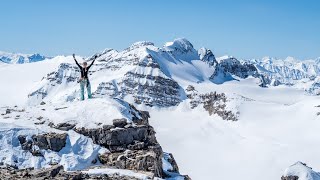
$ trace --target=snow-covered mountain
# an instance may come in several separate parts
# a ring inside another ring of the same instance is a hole
[[[5,63],[14,64],[18,64],[29,63],[41,61],[47,59],[51,59],[48,57],[46,57],[42,55],[38,54],[28,54],[12,53],[4,52],[0,51],[0,61]]]
[[[295,85],[300,83],[304,83],[308,81],[313,81],[317,82],[318,80],[316,77],[320,75],[320,58],[312,60],[298,60],[288,56],[285,60],[273,58],[265,57],[261,59],[245,60],[243,61],[248,62],[254,64],[258,70],[258,72],[264,76],[265,83],[273,86],[277,86],[282,84],[287,85]],[[310,89],[315,86],[311,86]]]
[[[320,97],[312,96],[320,87],[317,68],[319,60],[300,61],[290,58],[283,60],[272,58],[264,58],[260,60],[238,60],[231,56],[216,57],[211,49],[204,48],[196,49],[187,39],[180,38],[159,47],[148,41],[137,42],[122,51],[107,49],[86,59],[77,56],[78,62],[96,60],[89,73],[94,99],[79,102],[79,70],[71,56],[57,56],[48,61],[29,63],[17,66],[13,65],[0,66],[0,73],[8,76],[0,76],[0,82],[7,86],[0,89],[0,94],[6,94],[0,98],[0,133],[0,174],[14,172],[16,177],[26,173],[33,174],[59,172],[54,178],[79,176],[89,178],[97,178],[92,175],[120,178],[147,179],[157,178],[188,179],[180,174],[187,174],[194,179],[259,179],[263,180],[288,178],[297,173],[301,179],[306,174],[317,174],[302,163],[293,165],[283,172],[288,165],[300,160],[315,168],[320,160],[317,155],[320,144],[316,139],[320,138],[318,131],[320,127],[319,108]],[[27,169],[17,173],[16,168],[35,167],[36,171]],[[49,145],[52,139],[56,139],[54,147]],[[1,163],[12,165],[1,169]]]
[[[281,176],[281,180],[320,180],[320,174],[319,172],[315,172],[311,167],[308,167],[305,163],[299,162],[297,162],[295,163],[286,169],[282,177]]]
[[[237,59],[225,59],[218,64],[214,56],[210,50],[202,48],[198,52],[188,40],[181,38],[168,43],[161,48],[155,47],[153,43],[144,41],[135,43],[128,48],[120,52],[112,49],[107,49],[88,58],[87,60],[91,60],[96,59],[96,63],[90,70],[93,93],[95,97],[115,97],[139,104],[143,104],[149,106],[166,107],[175,106],[187,99],[191,99],[186,90],[189,86],[193,87],[200,83],[208,82],[214,84],[215,80],[221,83],[232,79],[229,77],[240,78],[245,78],[255,74],[256,70],[255,68],[246,64],[241,64]],[[42,101],[73,101],[78,98],[79,90],[77,83],[79,75],[79,70],[77,66],[73,63],[62,63],[56,71],[49,73],[29,95],[29,100],[30,104],[39,103]],[[205,94],[197,93],[198,96],[205,96],[201,101],[195,101],[203,105],[207,101],[220,101],[222,96],[211,95],[206,96]],[[221,106],[218,110],[228,114],[233,117],[225,119],[236,119],[230,109]],[[218,71],[219,74],[213,73]]]

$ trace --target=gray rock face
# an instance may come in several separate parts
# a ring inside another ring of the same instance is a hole
[[[163,153],[161,148],[159,144],[155,146],[150,146],[146,149],[134,150],[127,150],[122,152],[110,153],[103,154],[99,155],[99,159],[101,163],[106,165],[108,166],[115,167],[121,169],[127,169],[141,171],[152,172],[157,177],[163,177],[165,176],[162,168],[162,160],[161,158]]]
[[[124,118],[120,119],[115,119],[113,120],[113,124],[115,127],[124,128],[127,124],[127,120]]]
[[[107,129],[99,128],[95,129],[91,129],[79,128],[74,130],[78,133],[82,134],[93,139],[93,142],[107,148],[112,152],[119,152],[139,146],[143,143],[143,148],[147,148],[148,146],[152,146],[158,144],[155,137],[155,131],[151,126],[147,125],[138,125],[136,126],[127,128],[111,129]]]
[[[67,134],[48,133],[44,134],[33,135],[31,138],[32,139],[27,139],[27,137],[23,135],[18,136],[18,139],[20,143],[23,150],[27,150],[31,152],[33,155],[40,156],[42,155],[40,151],[38,150],[41,149],[48,150],[49,149],[53,151],[59,152],[66,144]]]
[[[157,106],[161,107],[174,106],[181,102],[180,95],[180,87],[177,82],[172,79],[165,76],[155,76],[151,74],[146,74],[138,70],[141,68],[152,68],[161,71],[159,64],[155,61],[150,54],[139,60],[139,61],[136,65],[136,71],[130,71],[124,74],[124,76],[119,80],[111,82],[104,82],[100,83],[97,89],[93,94],[97,97],[102,97],[106,95],[123,98],[127,95],[133,95],[135,103],[140,104],[144,104],[150,106]]]
[[[202,104],[204,109],[208,111],[209,115],[216,114],[223,118],[225,120],[238,121],[237,114],[235,114],[231,111],[226,109],[226,105],[227,99],[224,93],[219,94],[215,92],[212,92],[204,94],[198,94],[194,87],[192,86],[188,86],[186,90],[187,92],[187,96],[190,100],[191,108],[194,108]]]

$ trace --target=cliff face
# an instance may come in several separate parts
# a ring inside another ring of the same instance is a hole
[[[0,159],[8,159],[5,161],[1,161],[0,177],[17,179],[52,178],[100,179],[107,179],[111,177],[117,179],[141,179],[142,174],[153,179],[155,177],[160,178],[179,177],[187,179],[189,177],[180,175],[177,164],[172,155],[163,151],[156,138],[156,133],[148,121],[149,113],[145,111],[139,111],[132,105],[120,100],[106,100],[98,99],[80,103],[54,104],[45,104],[20,110],[19,107],[1,109],[2,113],[2,117],[8,119],[8,122],[15,121],[23,129],[8,127],[7,131],[3,133],[14,132],[9,135],[13,140],[11,142],[5,141],[8,151],[12,150],[13,154],[1,154]],[[83,112],[83,108],[86,104],[92,108],[85,108],[87,112]],[[121,175],[123,171],[130,171],[129,175]],[[98,175],[93,175],[89,173],[99,171]],[[131,176],[133,172],[141,175],[138,176]],[[29,130],[33,126],[40,130]],[[63,170],[73,171],[78,170],[77,172],[67,172]],[[82,120],[78,113],[82,113]],[[99,114],[96,116],[91,114]],[[4,140],[2,136],[0,140]],[[118,174],[110,172],[118,172]]]

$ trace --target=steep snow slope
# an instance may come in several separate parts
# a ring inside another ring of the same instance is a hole
[[[0,61],[5,63],[14,64],[20,64],[36,62],[45,60],[46,59],[50,59],[50,58],[43,56],[39,54],[27,54],[13,53],[9,53],[0,51]]]

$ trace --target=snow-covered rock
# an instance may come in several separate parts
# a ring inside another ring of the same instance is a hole
[[[210,49],[202,48],[201,47],[198,51],[198,53],[200,60],[207,62],[210,66],[214,66],[218,63],[214,55]]]
[[[309,167],[304,163],[300,162],[296,162],[296,163],[287,168],[281,178],[281,180],[320,180],[320,173],[318,172],[313,171],[311,167]]]

